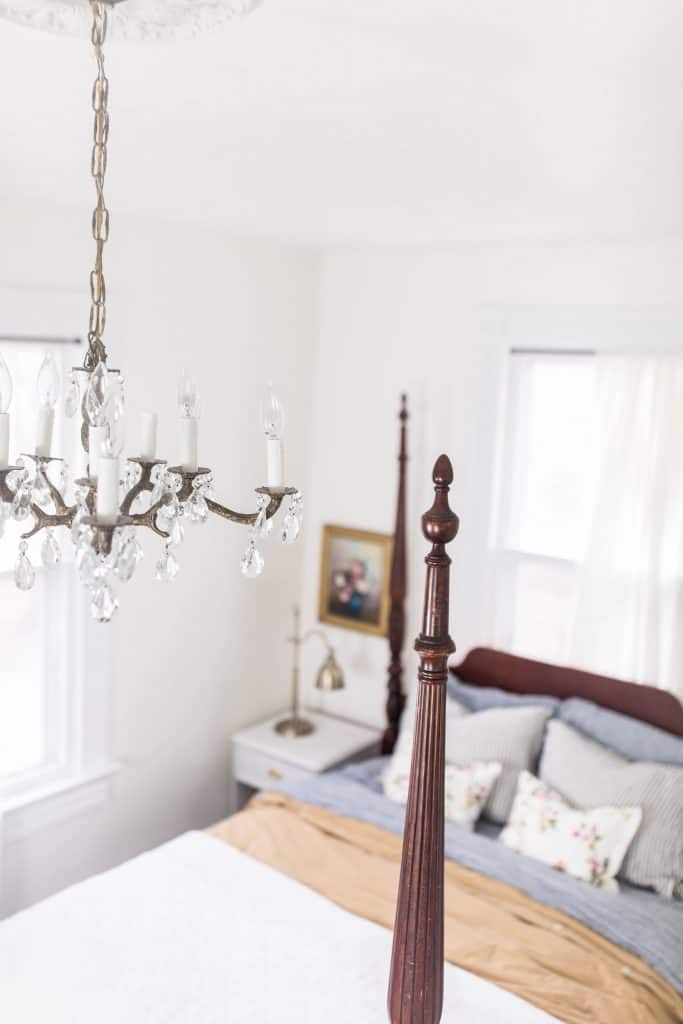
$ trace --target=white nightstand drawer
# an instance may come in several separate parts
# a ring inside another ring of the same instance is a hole
[[[310,777],[312,773],[302,768],[291,764],[262,752],[236,742],[233,748],[233,769],[235,777],[242,783],[257,789],[278,790],[289,782],[304,780]]]

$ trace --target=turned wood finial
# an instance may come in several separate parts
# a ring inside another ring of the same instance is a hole
[[[448,504],[448,491],[453,479],[452,466],[447,456],[441,455],[435,464],[433,474],[435,494],[432,506],[422,517],[423,534],[432,546],[425,560],[427,568],[422,630],[415,644],[420,659],[412,756],[393,944],[388,1000],[389,1016],[392,1024],[437,1024],[441,1017],[443,997],[444,903],[445,704],[448,656],[456,649],[449,634],[449,581],[450,559],[444,547],[457,535],[459,520]]]

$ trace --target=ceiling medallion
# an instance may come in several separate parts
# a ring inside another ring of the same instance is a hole
[[[129,39],[156,39],[189,37],[219,28],[237,17],[246,15],[259,5],[262,0],[113,0],[107,6],[117,8],[116,17],[112,19],[111,37]],[[89,0],[0,0],[0,15],[17,23],[52,33],[83,36],[90,19]]]
[[[111,221],[104,196],[109,130],[109,84],[104,67],[103,47],[107,30],[109,5],[92,1],[92,41],[98,70],[91,95],[94,119],[91,171],[97,194],[92,220],[96,259],[90,277],[91,303],[87,351],[83,366],[74,368],[65,399],[65,415],[82,417],[80,436],[85,457],[84,475],[73,481],[73,497],[66,497],[71,488],[65,461],[51,455],[55,409],[60,397],[59,373],[52,353],[46,356],[38,376],[37,437],[34,451],[21,456],[13,466],[9,463],[12,380],[7,364],[0,354],[0,535],[6,519],[25,523],[15,570],[16,587],[29,591],[35,582],[35,572],[29,559],[27,539],[42,533],[41,558],[46,569],[61,562],[61,550],[57,530],[68,528],[76,550],[76,566],[82,582],[90,589],[92,617],[99,622],[109,621],[118,607],[117,586],[130,581],[143,554],[137,530],[147,528],[163,541],[163,551],[156,565],[156,579],[172,583],[180,569],[176,552],[183,539],[186,524],[204,523],[212,514],[248,527],[248,543],[241,562],[242,573],[249,579],[260,575],[264,567],[260,544],[272,530],[273,519],[284,503],[287,507],[278,527],[282,543],[292,544],[299,535],[303,510],[300,492],[284,483],[282,434],[284,427],[283,408],[270,387],[262,406],[262,424],[266,440],[267,484],[258,488],[255,512],[239,513],[215,501],[211,470],[198,464],[199,398],[194,380],[185,373],[178,388],[180,458],[174,467],[156,456],[157,415],[151,412],[141,414],[141,450],[133,457],[122,459],[124,440],[124,380],[120,371],[109,368],[103,338],[106,319],[106,290],[102,259]]]

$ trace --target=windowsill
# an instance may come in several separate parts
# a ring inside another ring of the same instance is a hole
[[[0,805],[0,834],[6,843],[18,841],[40,830],[101,806],[110,798],[112,776],[119,770],[120,766],[117,762],[110,762],[95,768],[87,770],[79,774],[57,780],[10,798]]]

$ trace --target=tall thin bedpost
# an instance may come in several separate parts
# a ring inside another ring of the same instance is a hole
[[[406,467],[408,458],[406,440],[408,415],[406,394],[402,394],[399,417],[400,425],[400,439],[398,460],[399,470],[395,524],[390,583],[389,643],[390,651],[390,661],[388,669],[388,693],[386,707],[388,725],[382,739],[382,754],[392,753],[397,740],[400,721],[405,705],[405,696],[402,689],[402,655],[405,633],[405,603],[407,582],[406,565]]]
[[[418,692],[408,799],[394,933],[388,1000],[391,1024],[437,1024],[441,1017],[443,997],[444,916],[444,808],[445,768],[445,706],[448,656],[456,649],[449,634],[449,588],[450,560],[444,547],[457,535],[459,521],[448,504],[448,491],[453,478],[452,466],[447,456],[441,454],[434,467],[435,500],[422,519],[423,535],[433,545],[425,560],[427,568],[422,631],[414,645],[419,655]]]

